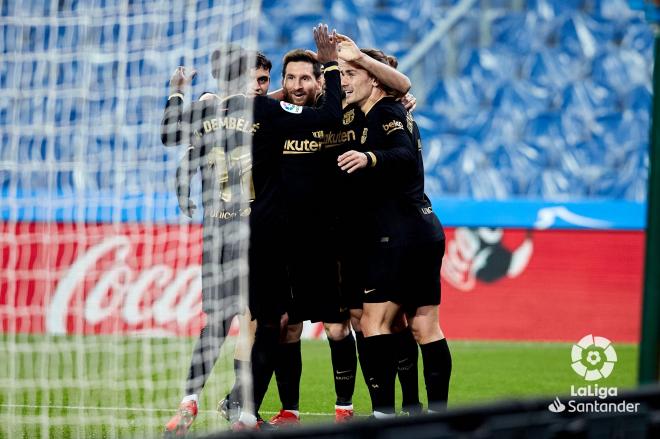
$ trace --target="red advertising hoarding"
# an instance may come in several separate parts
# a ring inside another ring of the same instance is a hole
[[[65,334],[95,334],[140,333],[158,335],[197,335],[203,323],[200,292],[201,230],[200,225],[191,225],[2,223],[0,246],[0,329],[5,332]],[[442,326],[449,339],[552,340],[574,341],[591,332],[622,342],[638,342],[640,327],[644,234],[640,231],[544,230],[447,228],[447,252],[442,269],[442,302],[440,314]],[[320,335],[319,328],[312,328],[307,334]]]

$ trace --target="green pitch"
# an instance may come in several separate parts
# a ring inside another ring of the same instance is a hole
[[[158,436],[179,402],[194,339],[94,337],[43,337],[2,335],[0,340],[0,437],[74,437]],[[450,345],[454,364],[450,393],[450,408],[499,400],[541,396],[552,397],[569,394],[571,385],[586,385],[570,368],[570,343],[521,343],[452,341]],[[305,341],[303,345],[303,370],[300,407],[304,423],[331,421],[335,398],[327,341]],[[227,423],[215,413],[215,405],[227,392],[233,381],[232,359],[233,347],[230,339],[201,397],[200,412],[193,430],[200,433],[227,428]],[[636,345],[615,344],[618,361],[611,376],[598,382],[599,386],[630,388],[636,384],[638,349]],[[357,378],[354,404],[357,414],[368,414],[371,406],[361,373]],[[264,417],[271,416],[279,407],[274,379],[261,411]],[[425,403],[425,395],[420,355],[420,398]]]

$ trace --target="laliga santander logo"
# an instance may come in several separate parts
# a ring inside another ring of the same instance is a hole
[[[581,339],[577,344],[573,345],[571,353],[572,367],[575,372],[587,381],[595,381],[610,376],[617,361],[617,354],[610,340],[603,337],[595,336],[589,334]]]

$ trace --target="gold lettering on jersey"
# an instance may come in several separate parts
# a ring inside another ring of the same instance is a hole
[[[313,137],[320,139],[323,139],[324,135],[324,131],[322,130],[318,131],[315,131],[312,133]]]
[[[229,169],[238,169],[240,178],[240,191],[247,196],[249,200],[254,200],[255,196],[255,191],[252,176],[252,165],[251,146],[237,146],[231,152],[228,158],[223,148],[215,147],[207,154],[207,161],[209,166],[215,173],[216,182],[221,200],[225,202],[232,202],[232,186],[229,182]]]
[[[331,132],[326,134],[323,138],[323,144],[325,148],[334,147],[350,141],[355,141],[356,137],[356,134],[354,130],[349,130],[336,133]]]
[[[427,207],[425,207],[420,209],[423,215],[428,215],[433,213],[433,210],[431,206]]]
[[[355,114],[355,109],[351,109],[350,111],[344,113],[343,118],[343,125],[348,125],[354,120]]]
[[[414,120],[411,113],[409,111],[406,115],[406,121],[408,130],[412,135],[413,131],[413,124]]]
[[[361,144],[364,144],[366,142],[368,133],[368,128],[365,127],[362,134],[361,139]]]
[[[259,128],[259,123],[250,124],[249,121],[243,118],[229,117],[208,119],[203,121],[203,129],[205,134],[221,129],[235,130],[250,134],[254,134]]]
[[[399,130],[399,129],[403,130],[403,123],[397,120],[393,120],[383,125],[382,124],[383,130],[384,130],[386,135],[388,135],[394,131]]]
[[[322,144],[319,142],[307,139],[305,140],[295,140],[287,139],[284,144],[283,153],[286,154],[296,154],[311,153],[318,152],[321,148]]]

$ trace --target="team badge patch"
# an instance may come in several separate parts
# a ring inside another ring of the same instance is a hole
[[[280,104],[283,109],[289,113],[298,114],[302,113],[303,107],[289,103],[281,101],[280,100]]]
[[[343,125],[348,125],[354,120],[355,114],[355,109],[351,109],[351,110],[343,114]]]
[[[361,140],[361,144],[364,144],[366,141],[367,140],[368,128],[365,127],[362,134]]]

